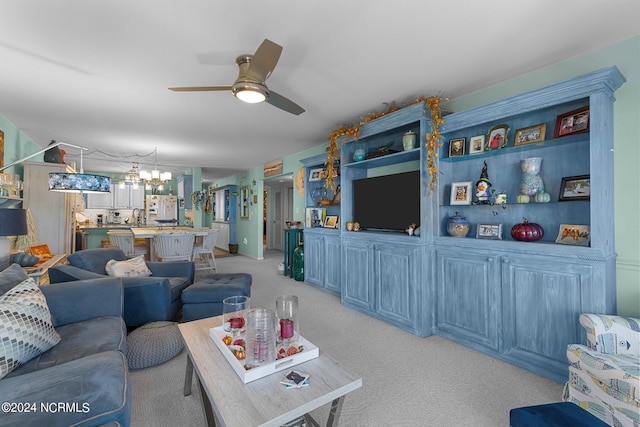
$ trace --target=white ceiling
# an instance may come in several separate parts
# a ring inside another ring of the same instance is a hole
[[[521,74],[612,43],[640,33],[640,2],[636,0],[449,0],[440,2],[416,0],[350,2],[343,0],[306,1],[294,0],[108,0],[3,0],[0,42],[0,113],[43,147],[52,139],[89,147],[83,163],[85,171],[125,173],[136,160],[147,170],[154,164],[152,152],[156,146],[158,168],[178,174],[193,166],[203,166],[203,178],[211,181],[326,142],[330,131],[344,123],[357,123],[360,117],[386,108],[385,103],[401,104],[419,96],[439,95],[453,98]],[[266,104],[249,105],[236,100],[229,92],[170,92],[168,86],[231,85],[237,76],[236,57],[244,53],[252,54],[266,37],[284,47],[278,64],[266,85],[307,109],[298,117]],[[68,159],[77,160],[78,154],[67,148]]]

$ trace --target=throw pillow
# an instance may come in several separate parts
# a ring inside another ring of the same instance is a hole
[[[21,283],[29,277],[27,273],[17,264],[14,263],[0,273],[0,295],[2,295],[15,286]]]
[[[109,276],[120,277],[144,277],[151,276],[152,272],[148,269],[143,256],[139,256],[123,261],[109,260],[104,268]]]
[[[0,297],[0,379],[21,365],[51,348],[62,339],[53,327],[50,312],[45,297],[32,277],[28,279],[17,285]]]

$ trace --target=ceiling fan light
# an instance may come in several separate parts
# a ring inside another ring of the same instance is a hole
[[[248,103],[258,103],[263,102],[267,99],[263,93],[255,91],[251,89],[245,89],[240,91],[236,92],[235,96],[242,101]]]
[[[258,103],[263,102],[267,99],[269,94],[267,88],[260,84],[252,82],[243,81],[236,83],[232,86],[232,92],[234,96],[244,102],[249,103]]]

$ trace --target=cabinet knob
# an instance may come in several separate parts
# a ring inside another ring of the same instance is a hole
[[[487,258],[487,262],[492,262],[495,260],[492,258]]]
[[[509,263],[510,262],[509,258],[503,258],[503,262],[505,263]]]

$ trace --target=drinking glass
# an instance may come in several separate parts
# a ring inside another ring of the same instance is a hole
[[[235,334],[246,331],[246,315],[250,308],[250,298],[246,296],[232,296],[224,299],[223,302],[223,326],[225,331]]]

